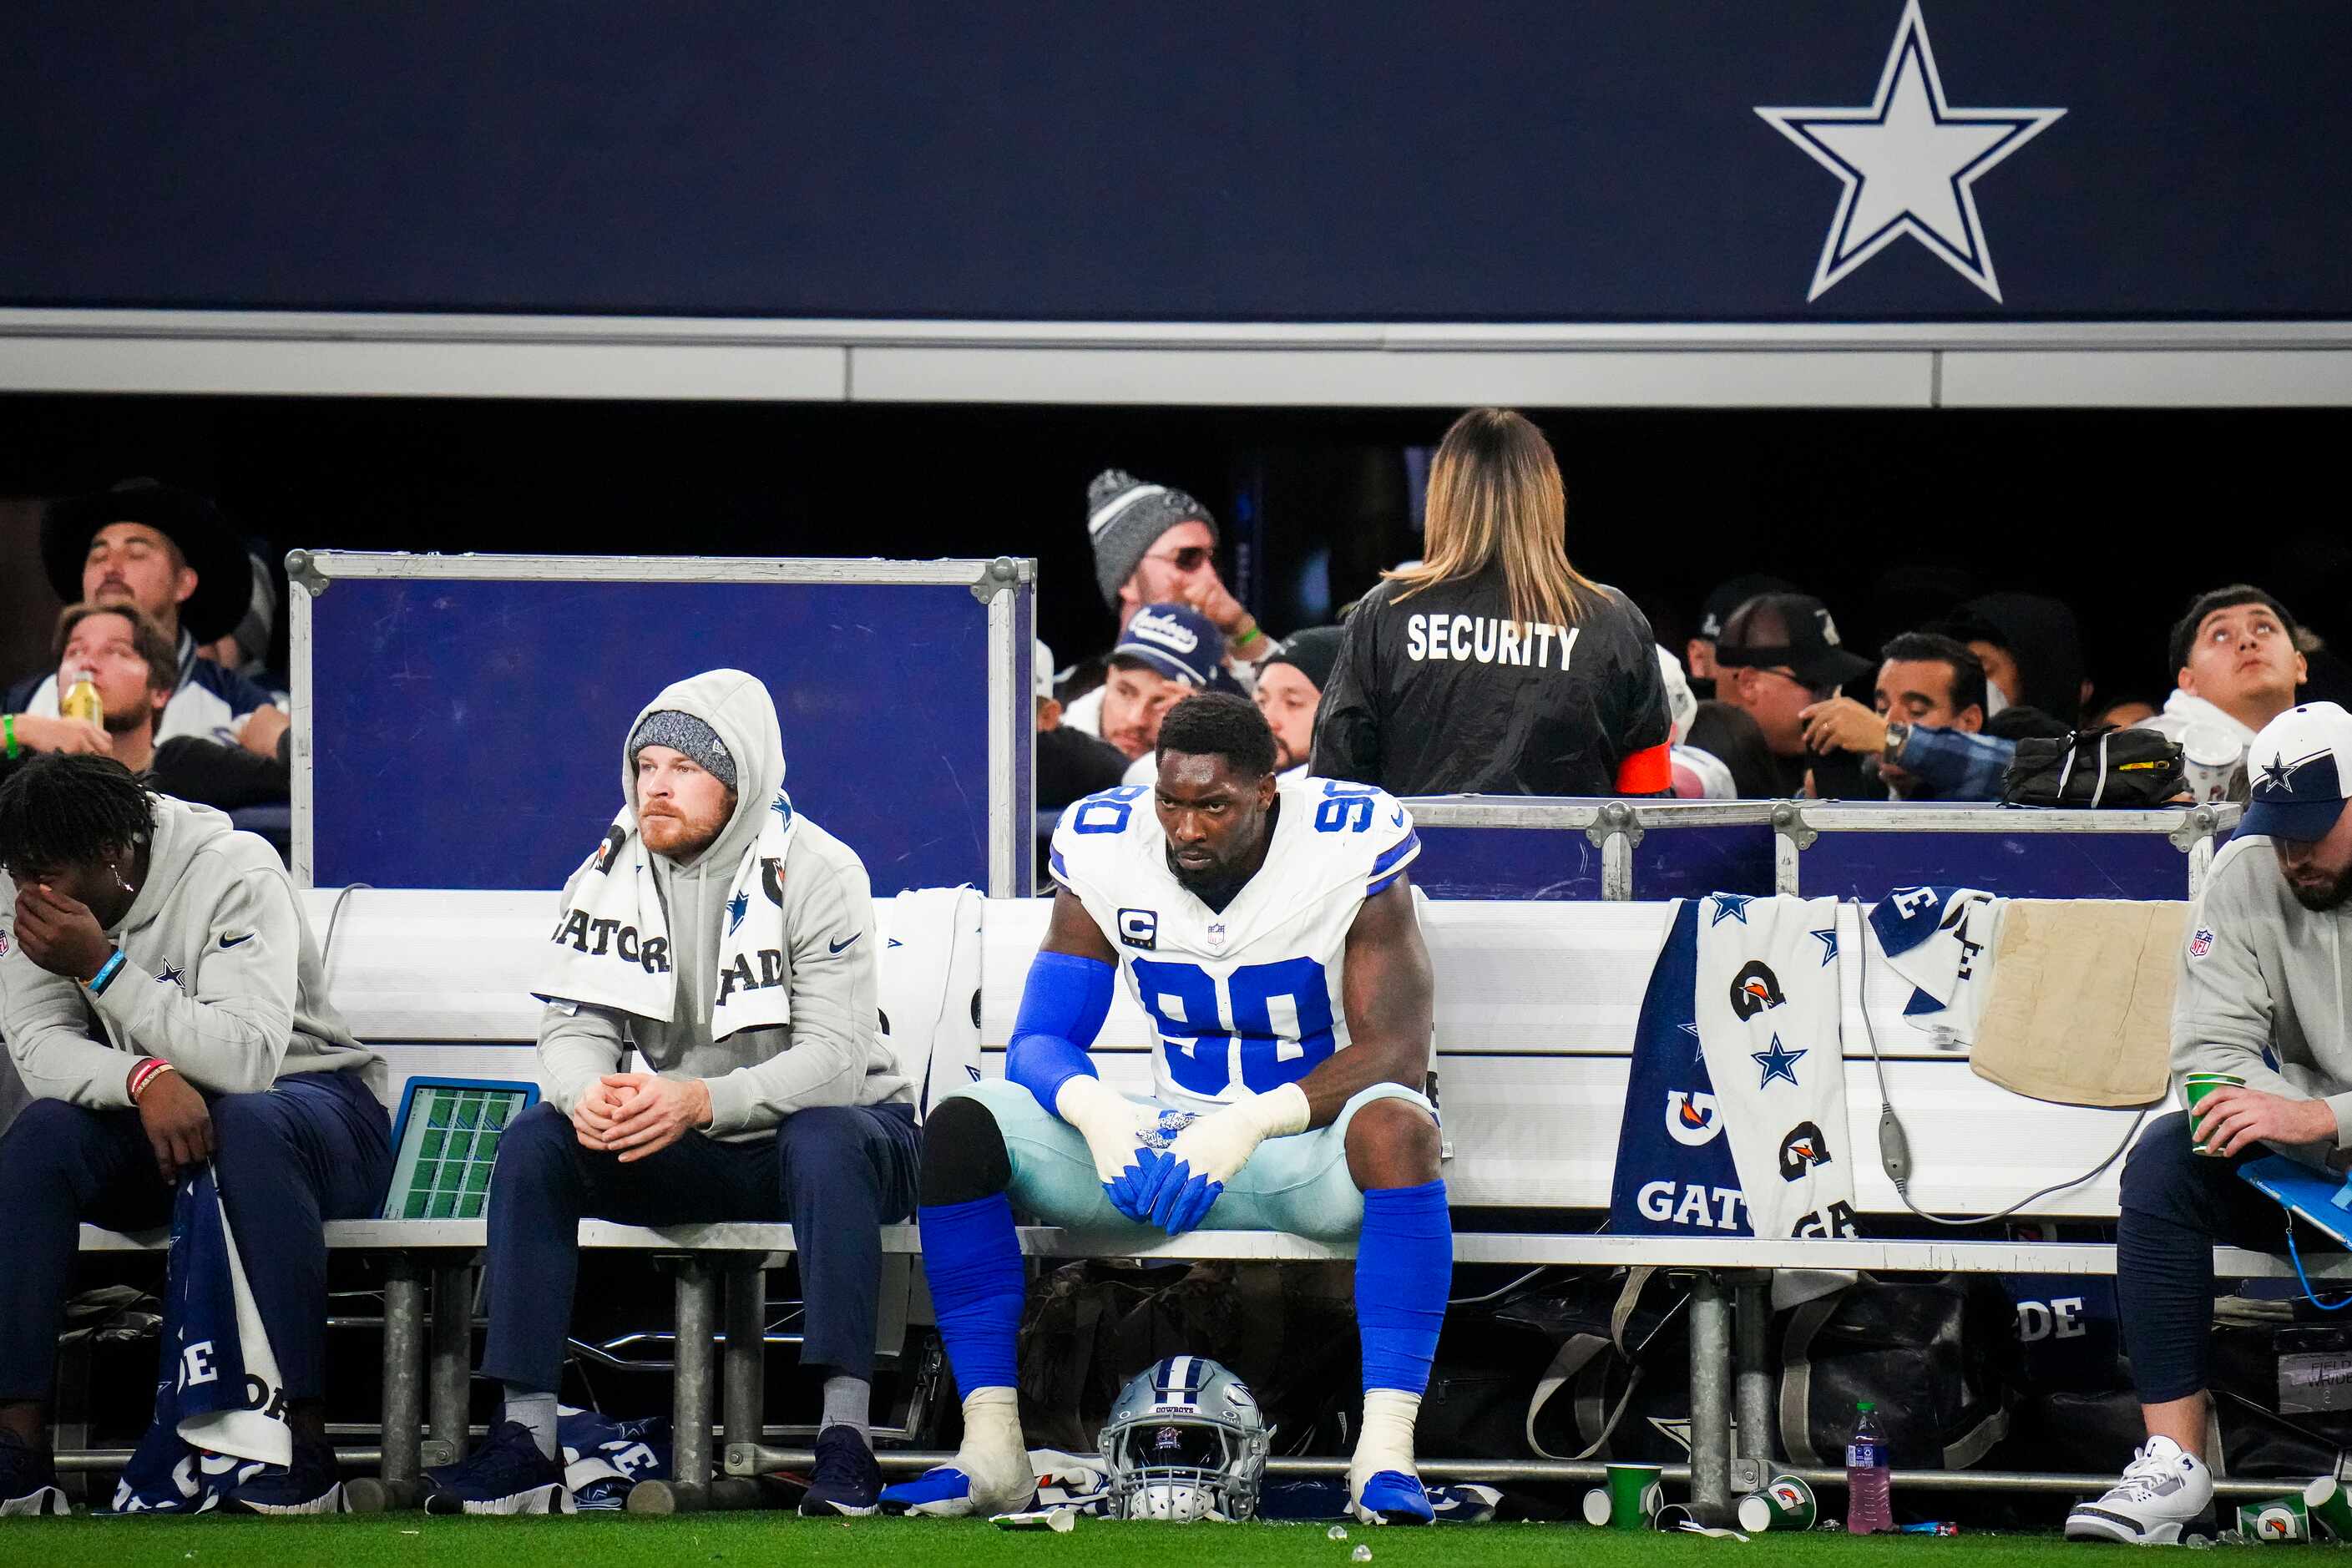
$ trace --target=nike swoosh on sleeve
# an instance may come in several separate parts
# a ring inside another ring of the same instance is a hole
[[[828,942],[828,949],[830,953],[837,955],[857,941],[863,932],[856,932],[846,939],[838,942]]]
[[[234,948],[250,941],[256,933],[249,932],[234,938],[223,933],[219,940],[219,946],[223,951]]]

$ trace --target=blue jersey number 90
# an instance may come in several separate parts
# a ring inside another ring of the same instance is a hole
[[[1232,1057],[1238,1047],[1240,1083],[1253,1092],[1265,1092],[1303,1078],[1334,1051],[1333,1019],[1325,967],[1311,957],[1303,957],[1237,968],[1223,984],[1194,963],[1132,957],[1137,989],[1161,1037],[1171,1077],[1185,1091],[1210,1099],[1223,1093],[1234,1080]],[[1296,1014],[1296,1051],[1286,1055],[1273,1018],[1273,1001],[1288,997]]]
[[[1149,785],[1133,784],[1115,787],[1087,797],[1079,803],[1071,826],[1076,834],[1115,834],[1125,830],[1129,823],[1133,802],[1148,793]]]
[[[1377,793],[1377,786],[1341,781],[1327,781],[1324,786],[1324,799],[1318,804],[1314,824],[1319,832],[1335,833],[1343,831],[1361,833],[1369,827],[1372,820],[1374,805],[1371,796]]]

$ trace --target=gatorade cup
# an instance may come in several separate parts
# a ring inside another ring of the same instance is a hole
[[[2249,1542],[2266,1543],[2309,1541],[2311,1532],[2305,1497],[2295,1494],[2241,1506],[2238,1511],[2238,1529]]]
[[[1761,1490],[1741,1500],[1736,1514],[1741,1529],[1752,1533],[1767,1531],[1803,1531],[1812,1529],[1817,1514],[1816,1499],[1808,1482],[1791,1474],[1772,1477]]]
[[[2340,1482],[2335,1477],[2324,1477],[2306,1484],[2303,1495],[2308,1517],[2334,1541],[2352,1542],[2352,1500]]]
[[[2242,1087],[2245,1081],[2242,1077],[2231,1074],[2209,1072],[2193,1072],[2184,1075],[2182,1082],[2183,1098],[2189,1113],[2193,1137],[2196,1109],[2201,1100],[2213,1089],[2226,1085]],[[2192,1143],[2192,1150],[2196,1154],[2210,1156],[2213,1152],[2198,1143]]]
[[[1655,1465],[1611,1463],[1607,1468],[1610,1526],[1621,1530],[1638,1531],[1649,1529],[1652,1518],[1663,1505],[1662,1468]]]

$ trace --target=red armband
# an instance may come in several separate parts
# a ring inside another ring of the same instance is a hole
[[[1673,783],[1670,745],[1661,744],[1632,753],[1620,763],[1614,786],[1622,794],[1653,795],[1672,790]]]

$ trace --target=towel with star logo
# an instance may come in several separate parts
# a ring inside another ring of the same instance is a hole
[[[1678,902],[1647,988],[1639,1021],[1616,1158],[1611,1229],[1624,1234],[1723,1234],[1772,1237],[1853,1236],[1853,1163],[1848,1142],[1840,1017],[1841,953],[1837,900],[1720,895]]]
[[[737,762],[738,779],[733,808],[713,840],[691,862],[732,869],[725,900],[714,908],[669,908],[670,887],[685,880],[672,861],[643,842],[635,763],[624,748],[624,804],[598,846],[567,884],[546,956],[531,991],[543,1000],[605,1007],[660,1023],[703,1022],[678,1019],[671,920],[717,920],[717,942],[696,942],[694,950],[714,954],[716,969],[708,1023],[714,1041],[745,1029],[780,1026],[790,1021],[783,869],[799,823],[782,783],[785,765],[773,705],[763,684],[744,672],[722,668],[668,686],[640,715],[666,710],[688,712],[711,725]]]

